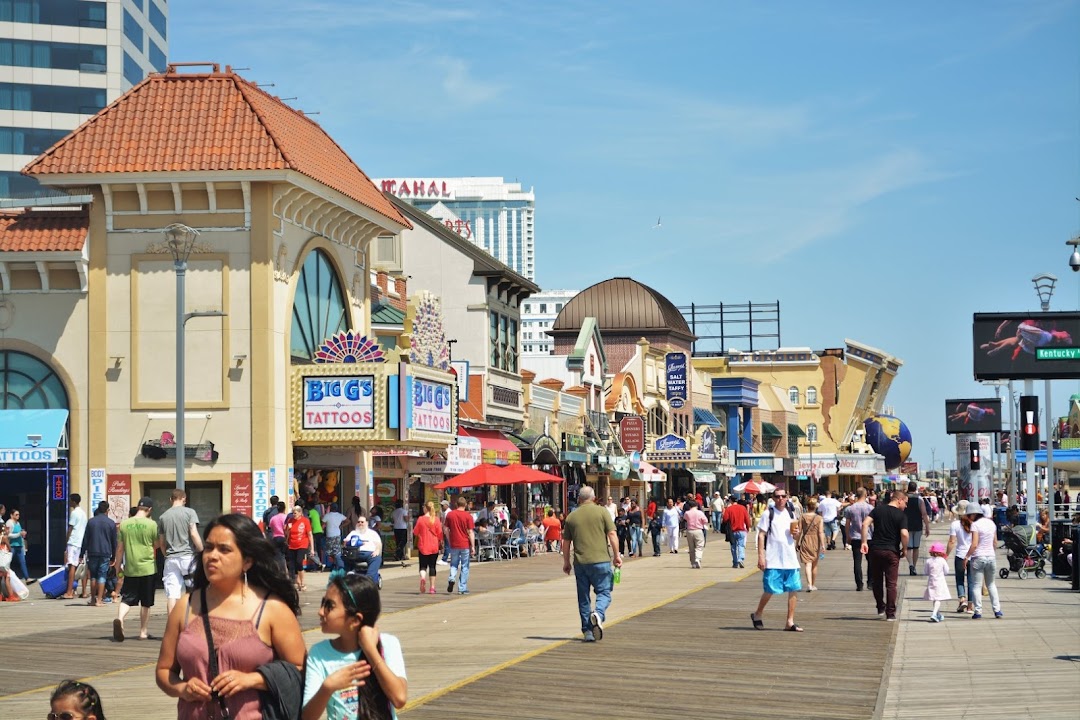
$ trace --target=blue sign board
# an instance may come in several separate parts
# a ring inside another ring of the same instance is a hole
[[[683,407],[687,399],[688,366],[687,355],[682,352],[673,352],[666,355],[666,397],[672,409],[679,409]]]
[[[68,494],[68,478],[66,472],[52,474],[51,481],[51,495],[53,501],[62,501],[66,499]]]
[[[772,455],[753,455],[739,454],[736,461],[736,471],[741,473],[744,472],[764,472],[768,473],[775,472],[775,457]]]
[[[654,449],[658,451],[681,450],[686,450],[688,446],[687,440],[674,434],[667,434],[655,440]]]

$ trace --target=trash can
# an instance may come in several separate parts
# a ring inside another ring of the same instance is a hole
[[[1059,552],[1065,538],[1072,536],[1072,527],[1069,520],[1051,520],[1051,531],[1052,561],[1051,574],[1056,577],[1071,577],[1072,571],[1066,557]]]
[[[997,528],[997,540],[1002,540],[1002,527],[1007,524],[1006,513],[1008,508],[1002,507],[994,507],[993,512],[993,519]]]

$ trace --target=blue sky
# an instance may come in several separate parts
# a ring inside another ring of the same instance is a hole
[[[955,463],[955,444],[944,432],[944,398],[994,394],[972,381],[971,314],[976,311],[1029,311],[1039,307],[1030,279],[1046,271],[1061,278],[1053,309],[1080,308],[1080,275],[1068,270],[1066,241],[1080,230],[1080,0],[876,3],[842,2],[397,2],[246,0],[176,0],[170,4],[170,60],[227,62],[270,89],[317,119],[371,177],[500,175],[536,188],[538,282],[545,288],[581,288],[615,275],[630,275],[681,303],[781,302],[783,345],[839,348],[847,337],[882,349],[905,361],[887,401],[913,432],[915,460]],[[1055,382],[1053,410],[1063,414],[1077,382]]]

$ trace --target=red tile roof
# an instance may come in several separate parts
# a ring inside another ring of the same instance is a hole
[[[0,211],[0,252],[36,252],[41,251],[76,252],[82,249],[87,237],[89,224],[88,214],[84,211]]]
[[[331,137],[314,121],[231,71],[218,72],[216,64],[212,73],[178,73],[172,65],[166,72],[149,76],[28,165],[23,172],[34,176],[70,174],[294,170],[341,193],[399,225],[412,226]]]

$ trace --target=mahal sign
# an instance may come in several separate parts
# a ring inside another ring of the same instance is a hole
[[[641,452],[645,449],[645,423],[643,417],[636,415],[629,415],[623,417],[620,421],[620,441],[624,451],[628,453]]]
[[[685,353],[679,352],[674,352],[666,354],[665,363],[666,387],[666,397],[672,409],[679,409],[683,407],[687,399],[687,357]]]
[[[304,430],[321,429],[343,429],[348,430],[371,429],[375,427],[374,394],[374,375],[328,375],[324,376],[303,376],[302,426]]]
[[[419,430],[448,434],[455,432],[453,420],[453,389],[451,385],[417,378],[412,381],[412,427]]]

